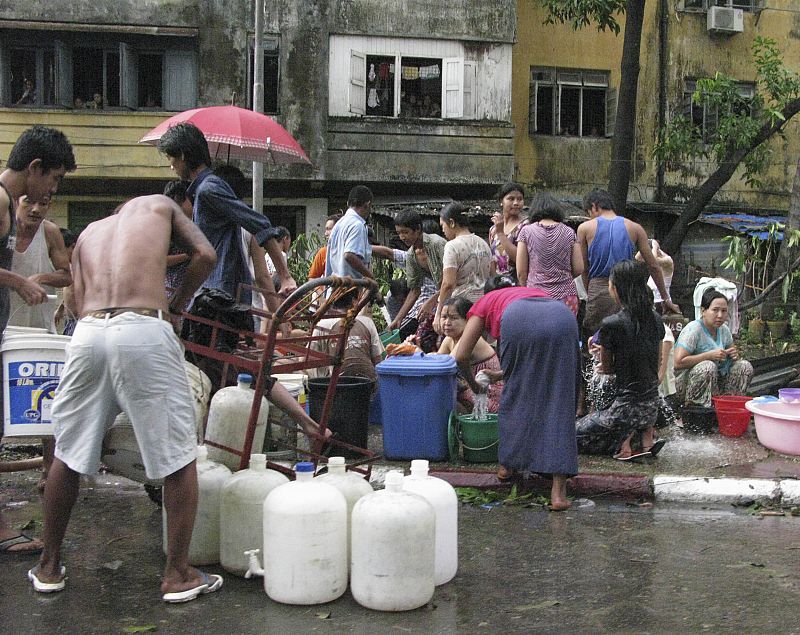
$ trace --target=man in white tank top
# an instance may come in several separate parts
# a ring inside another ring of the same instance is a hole
[[[37,203],[31,201],[24,195],[18,199],[15,215],[17,230],[11,269],[15,273],[44,287],[49,295],[54,295],[55,289],[72,285],[69,260],[62,235],[57,225],[46,219],[50,205],[50,198]],[[45,328],[50,333],[56,333],[54,318],[57,303],[53,300],[35,305],[29,305],[17,294],[12,294],[10,300],[10,314],[8,325],[13,326]],[[43,492],[48,472],[53,460],[55,443],[52,436],[42,437],[43,457],[42,477],[37,486]]]
[[[69,259],[62,235],[57,225],[47,219],[50,203],[50,199],[37,203],[32,202],[24,195],[18,199],[16,211],[17,234],[12,261],[12,271],[44,287],[51,296],[56,288],[62,288],[72,284]],[[11,298],[10,318],[8,324],[14,326],[45,328],[51,333],[56,333],[53,316],[58,303],[54,301],[32,306],[26,304],[19,295],[13,294]]]

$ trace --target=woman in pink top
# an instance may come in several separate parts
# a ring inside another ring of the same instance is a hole
[[[569,509],[570,503],[566,496],[566,479],[578,472],[577,445],[574,420],[576,369],[578,361],[578,324],[564,303],[549,298],[540,289],[521,287],[498,288],[498,284],[511,284],[507,276],[496,276],[487,283],[487,293],[471,307],[463,333],[453,354],[464,378],[474,392],[485,392],[475,381],[471,365],[473,352],[484,330],[498,340],[498,350],[502,372],[485,370],[492,381],[505,380],[498,413],[499,447],[499,480],[509,480],[517,472],[534,472],[552,477],[551,510]]]
[[[582,274],[584,267],[583,260],[575,232],[563,222],[563,213],[561,207],[554,197],[546,193],[538,193],[532,201],[530,223],[521,229],[518,242],[525,247],[517,249],[517,274],[521,285],[543,289],[551,297],[562,301],[577,315],[578,301],[574,278]]]

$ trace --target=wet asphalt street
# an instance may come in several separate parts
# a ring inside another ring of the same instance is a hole
[[[158,589],[162,560],[159,510],[134,483],[113,487],[114,477],[99,477],[95,488],[83,489],[67,535],[65,561],[69,577],[66,591],[52,596],[37,595],[24,577],[35,559],[0,555],[0,632],[16,635],[156,632],[161,634],[344,633],[800,633],[800,517],[758,517],[733,507],[709,509],[666,506],[642,507],[597,500],[595,506],[559,514],[531,507],[460,508],[460,568],[453,582],[438,588],[430,605],[408,613],[380,613],[361,608],[348,593],[331,604],[307,607],[278,605],[267,598],[260,580],[246,580],[227,574],[223,590],[185,605],[168,606],[160,601]],[[33,495],[35,473],[2,476],[0,505],[16,526],[42,518],[38,498]]]

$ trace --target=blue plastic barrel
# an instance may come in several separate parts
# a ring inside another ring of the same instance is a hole
[[[416,353],[411,356],[397,356],[388,358],[376,366],[379,382],[384,455],[387,459],[398,460],[425,459],[436,461],[448,460],[448,448],[447,429],[450,412],[455,409],[457,364],[450,355]]]

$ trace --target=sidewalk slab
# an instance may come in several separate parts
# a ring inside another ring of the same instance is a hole
[[[653,478],[653,488],[656,501],[690,503],[725,503],[741,505],[748,505],[754,502],[770,503],[779,501],[781,497],[781,486],[777,481],[760,479],[715,478],[699,476],[658,475]]]
[[[785,506],[791,506],[800,505],[800,480],[780,480],[781,498],[781,503]]]

